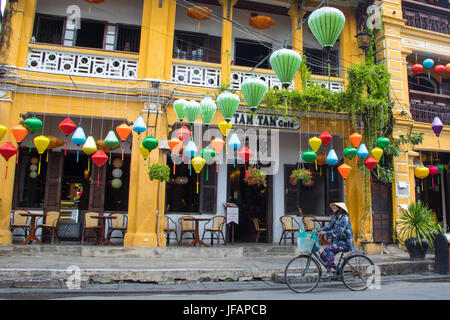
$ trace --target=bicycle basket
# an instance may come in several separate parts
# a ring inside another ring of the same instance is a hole
[[[317,233],[305,232],[300,231],[298,235],[297,244],[299,254],[300,253],[310,253],[312,250],[317,240]]]

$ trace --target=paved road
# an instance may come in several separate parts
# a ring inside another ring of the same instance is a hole
[[[113,300],[183,300],[187,301],[194,300],[232,300],[236,301],[255,300],[333,300],[337,299],[344,300],[440,300],[445,299],[450,300],[450,282],[421,282],[398,281],[394,282],[382,282],[379,289],[368,290],[361,292],[354,292],[349,290],[343,286],[330,287],[318,286],[312,293],[306,294],[295,294],[288,289],[243,291],[236,292],[218,293],[196,294],[189,293],[183,294],[153,294],[126,296],[91,296],[63,298],[58,300],[102,300],[106,299]]]

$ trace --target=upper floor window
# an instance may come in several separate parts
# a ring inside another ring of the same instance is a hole
[[[62,38],[65,20],[64,18],[44,15],[37,15],[35,21],[34,32],[33,36],[34,36],[35,41],[45,43],[58,44],[62,44]]]
[[[139,52],[141,31],[140,27],[122,25],[118,25],[116,45],[116,50],[123,51],[135,52]]]
[[[254,67],[257,65],[272,52],[272,46],[270,43],[260,42],[244,39],[236,39],[235,44],[235,65],[240,66],[250,67]],[[259,68],[269,69],[269,59],[265,59],[258,67]]]
[[[212,36],[205,34],[176,31],[175,30],[174,39],[173,58],[179,59],[205,62],[220,63],[221,47],[221,38]]]
[[[104,47],[104,39],[106,23],[97,21],[87,20],[81,19],[81,28],[76,31],[76,40],[75,45],[77,46],[93,48],[100,48],[100,49]]]
[[[310,69],[312,74],[317,75],[328,76],[328,59],[327,55],[323,50],[304,48],[304,54],[306,57],[306,64]],[[335,77],[340,77],[339,66],[339,50],[331,50],[329,55],[330,63],[330,76]]]

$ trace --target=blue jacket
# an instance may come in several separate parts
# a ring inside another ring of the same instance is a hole
[[[331,221],[326,227],[319,229],[319,231],[325,231],[327,237],[333,237],[333,243],[336,243],[342,241],[349,247],[349,251],[355,250],[353,239],[353,235],[352,226],[349,218],[347,214],[342,213],[337,216],[335,215]]]

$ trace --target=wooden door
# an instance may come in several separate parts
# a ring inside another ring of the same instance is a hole
[[[199,188],[200,199],[199,208],[199,213],[211,213],[215,214],[217,210],[217,181],[216,164],[206,165],[205,166],[199,176],[200,183]],[[208,176],[208,179],[205,178]]]
[[[60,209],[62,179],[64,163],[64,156],[63,152],[54,152],[49,150],[48,160],[45,189],[44,208],[47,211],[59,211]],[[43,154],[42,159],[45,159]]]
[[[103,215],[104,209],[105,192],[106,178],[107,166],[106,164],[99,168],[95,164],[91,162],[91,175],[90,184],[89,203],[88,210],[90,211],[97,212]]]
[[[300,180],[296,185],[290,184],[290,176],[293,170],[297,169],[297,165],[287,165],[286,163],[285,168],[285,184],[284,182],[285,190],[285,215],[297,215],[299,206],[299,186]]]
[[[390,184],[386,184],[376,181],[373,182],[372,195],[373,223],[373,236],[374,242],[392,243],[392,193]]]

